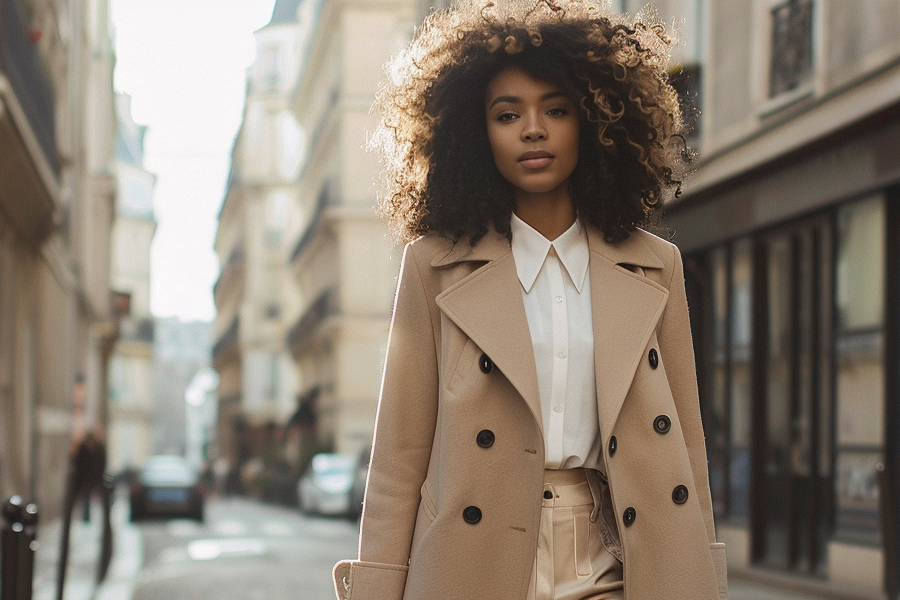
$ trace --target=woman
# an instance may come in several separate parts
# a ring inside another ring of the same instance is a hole
[[[334,567],[338,597],[356,600],[446,600],[718,599],[726,597],[724,546],[715,540],[681,261],[676,247],[644,231],[671,188],[677,188],[685,157],[677,97],[665,79],[669,40],[659,25],[619,21],[591,1],[542,0],[535,2],[465,2],[430,16],[395,64],[379,98],[383,121],[379,142],[385,155],[388,190],[382,209],[407,245],[398,286],[361,528],[359,558]]]

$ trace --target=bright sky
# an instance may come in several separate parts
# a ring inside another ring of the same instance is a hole
[[[116,49],[115,89],[132,95],[132,116],[137,123],[150,127],[145,139],[145,167],[158,176],[154,200],[158,225],[151,256],[151,311],[158,316],[177,316],[184,320],[211,320],[214,316],[212,288],[219,271],[213,247],[218,212],[222,203],[230,160],[231,146],[241,120],[244,98],[246,70],[256,54],[252,32],[269,23],[275,0],[111,0],[111,11]]]

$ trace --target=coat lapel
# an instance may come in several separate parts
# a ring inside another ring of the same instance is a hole
[[[616,246],[606,243],[599,232],[589,226],[590,276],[592,298],[596,387],[601,431],[610,431],[614,425],[644,350],[666,305],[668,290],[651,280],[618,264],[650,269],[662,268],[663,264],[636,232]],[[473,247],[461,242],[449,244],[432,259],[432,267],[441,268],[461,262],[483,262],[487,263],[438,295],[437,305],[458,327],[486,353],[526,401],[539,425],[543,422],[533,348],[513,256],[506,237],[492,231]]]
[[[640,232],[633,233],[624,243],[614,246],[604,241],[600,233],[589,227],[590,267],[595,358],[595,371],[600,427],[605,436],[612,430],[646,346],[666,305],[668,291],[650,279],[617,265],[625,264],[642,268],[662,268],[663,264],[640,237]]]
[[[437,255],[431,265],[438,267],[461,261],[489,261],[485,264],[437,296],[437,305],[455,324],[487,354],[496,366],[523,397],[530,408],[539,426],[542,422],[540,399],[532,344],[514,260],[509,244],[505,237],[491,232],[472,249],[456,249],[445,255]]]

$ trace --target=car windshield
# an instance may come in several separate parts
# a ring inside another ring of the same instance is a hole
[[[191,485],[196,482],[196,472],[188,464],[178,457],[162,459],[152,459],[148,461],[141,473],[141,481],[146,484],[162,484]]]
[[[313,471],[319,475],[326,475],[343,474],[353,470],[355,463],[355,458],[353,455],[331,454],[322,454],[313,458]]]

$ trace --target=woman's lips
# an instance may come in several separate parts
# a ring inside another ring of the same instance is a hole
[[[532,170],[542,169],[548,166],[553,162],[554,158],[553,154],[545,151],[529,151],[519,157],[519,163],[523,165],[526,168]]]

